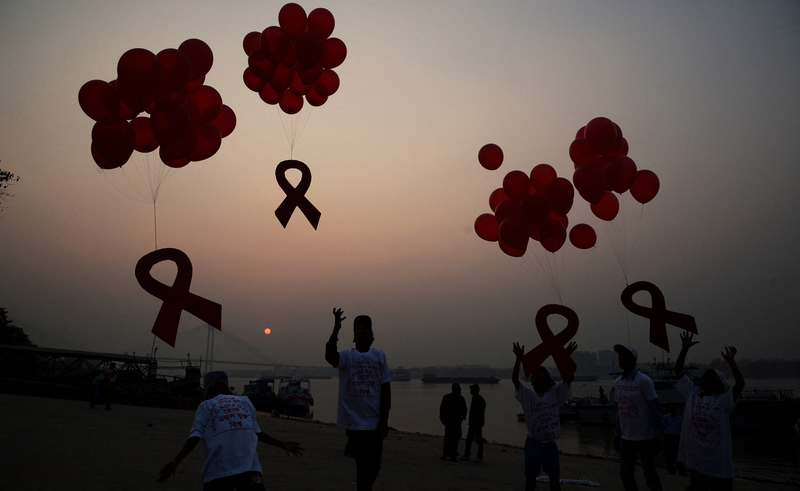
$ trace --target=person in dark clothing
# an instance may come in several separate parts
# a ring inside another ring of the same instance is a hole
[[[468,425],[468,431],[465,444],[465,449],[464,454],[461,460],[465,461],[469,460],[471,445],[474,439],[477,443],[477,454],[476,463],[482,463],[483,457],[483,445],[482,428],[485,422],[485,413],[486,403],[484,398],[479,394],[480,388],[478,384],[474,384],[470,386],[470,392],[472,398],[469,410]]]
[[[462,435],[461,424],[467,415],[467,408],[465,399],[461,394],[461,389],[459,383],[453,383],[451,387],[451,392],[443,396],[440,406],[440,420],[445,427],[444,445],[443,452],[441,459],[445,460],[449,459],[454,462],[458,462],[458,444]]]

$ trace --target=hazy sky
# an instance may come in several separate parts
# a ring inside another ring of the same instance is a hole
[[[276,24],[281,2],[8,1],[0,3],[0,167],[22,177],[0,217],[0,307],[41,346],[116,352],[148,352],[154,337],[149,332],[162,302],[141,289],[133,274],[138,260],[157,246],[179,248],[189,256],[195,269],[190,291],[223,305],[223,328],[278,362],[321,365],[335,306],[345,309],[347,332],[358,313],[373,316],[377,348],[385,350],[391,365],[475,364],[511,366],[513,340],[531,348],[540,342],[533,321],[540,306],[560,301],[542,280],[558,278],[562,303],[576,311],[582,323],[575,339],[583,350],[600,350],[630,339],[644,360],[678,355],[680,330],[669,326],[671,355],[648,343],[648,321],[626,311],[619,298],[626,282],[610,238],[622,239],[629,282],[647,280],[661,287],[669,309],[695,316],[700,334],[694,361],[717,357],[725,344],[738,346],[741,358],[797,358],[800,326],[800,207],[797,202],[800,122],[800,3],[793,1],[724,1],[699,2],[319,1],[303,8],[327,7],[337,19],[333,35],[347,43],[348,57],[338,69],[342,87],[323,106],[312,110],[291,154],[311,167],[313,179],[307,196],[323,215],[316,231],[298,211],[284,230],[273,213],[285,196],[275,181],[275,166],[291,155],[278,112],[242,84],[244,35]],[[137,199],[126,183],[149,158],[137,152],[121,170],[101,171],[90,157],[92,120],[81,111],[76,95],[89,79],[114,80],[119,56],[135,46],[156,52],[199,37],[213,49],[214,65],[205,79],[237,114],[238,125],[213,158],[186,166],[164,181],[157,200],[157,236],[151,198]],[[595,116],[606,116],[621,126],[636,164],[660,176],[661,193],[644,207],[624,194],[623,212],[612,229],[593,216],[580,197],[569,214],[570,223],[590,223],[599,233],[596,247],[586,252],[567,245],[553,256],[534,243],[524,258],[510,258],[475,234],[472,225],[507,172],[549,162],[563,178],[573,176],[568,148],[578,129]],[[186,356],[182,336],[203,322],[184,311],[176,349],[157,340],[158,355]],[[478,165],[477,150],[490,141],[504,148],[505,162],[493,172]],[[153,275],[170,285],[176,268],[162,262]],[[554,274],[540,273],[538,260],[557,265]],[[350,346],[346,332],[339,346]]]

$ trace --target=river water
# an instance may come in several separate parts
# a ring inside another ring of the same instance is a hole
[[[737,434],[733,438],[734,464],[738,477],[776,482],[800,484],[800,438],[795,432],[783,435]],[[438,418],[438,411],[442,396],[450,390],[449,384],[423,384],[419,379],[392,383],[392,408],[389,422],[391,427],[401,431],[444,436],[443,428]],[[522,408],[513,395],[513,386],[510,379],[503,379],[497,384],[481,384],[481,395],[486,399],[486,422],[483,432],[486,441],[523,447],[525,437],[525,424],[518,421],[517,415]],[[557,444],[563,453],[618,459],[618,452],[612,447],[613,427],[583,424],[573,421],[562,421],[562,434]],[[338,393],[338,378],[327,379],[311,379],[311,391],[314,399],[313,419],[335,424]],[[800,379],[764,379],[747,381],[749,387],[758,386],[793,389],[795,396],[800,396]],[[576,396],[597,395],[598,387],[602,386],[607,394],[614,382],[611,378],[593,382],[573,382],[573,391]],[[231,383],[240,394],[247,379],[232,378]],[[469,406],[470,398],[467,387],[461,387]],[[491,448],[487,446],[485,459],[491,459]],[[466,422],[462,430],[466,436]]]

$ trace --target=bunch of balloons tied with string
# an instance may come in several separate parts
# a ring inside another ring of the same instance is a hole
[[[489,195],[489,204],[493,213],[484,213],[476,218],[474,225],[477,235],[484,240],[497,243],[502,251],[511,257],[522,257],[527,250],[530,239],[538,241],[545,250],[553,253],[562,248],[568,237],[572,245],[581,249],[589,249],[596,244],[596,233],[590,225],[584,223],[573,226],[567,235],[569,224],[567,214],[572,207],[575,193],[572,183],[566,178],[558,177],[554,168],[548,164],[543,163],[535,166],[529,173],[514,169],[504,176],[502,186]],[[492,143],[482,146],[478,154],[479,163],[488,170],[497,170],[503,162],[503,151],[498,145]]]
[[[188,39],[177,48],[165,49],[156,54],[144,48],[134,48],[127,51],[120,57],[117,66],[117,79],[110,81],[92,80],[82,85],[78,95],[80,107],[93,121],[91,153],[99,168],[110,169],[120,167],[128,161],[134,151],[149,153],[158,149],[161,161],[169,167],[180,168],[191,162],[202,161],[214,155],[220,147],[222,139],[233,132],[237,119],[231,108],[224,104],[218,91],[203,82],[213,63],[213,53],[206,43],[198,39]]]
[[[259,93],[260,98],[269,105],[278,105],[283,112],[290,115],[298,113],[303,107],[306,100],[311,106],[321,106],[338,90],[340,82],[339,77],[333,69],[342,64],[346,58],[347,50],[343,41],[331,36],[335,23],[334,17],[328,9],[318,8],[308,13],[298,4],[288,3],[279,10],[278,26],[269,26],[261,32],[253,31],[244,36],[243,47],[248,57],[248,65],[243,74],[244,84],[251,90]]]
[[[620,128],[617,124],[605,117],[596,117],[579,129],[569,148],[569,155],[574,165],[573,183],[580,196],[589,203],[592,213],[601,220],[610,221],[616,217],[619,211],[619,201],[614,193],[622,194],[628,191],[635,200],[643,204],[647,203],[655,197],[659,189],[659,180],[655,173],[649,170],[637,170],[637,165],[628,155],[629,148]]]

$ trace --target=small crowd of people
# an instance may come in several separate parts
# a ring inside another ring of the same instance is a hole
[[[652,379],[637,369],[638,354],[633,347],[619,344],[614,346],[622,373],[614,382],[614,396],[617,412],[613,443],[620,452],[620,476],[623,490],[638,491],[634,467],[640,461],[647,487],[652,491],[662,491],[662,484],[656,469],[655,457],[663,449],[669,473],[689,474],[692,491],[731,490],[734,475],[729,417],[744,387],[744,380],[735,362],[736,349],[729,345],[721,354],[729,365],[735,382],[732,388],[719,370],[708,370],[695,382],[684,373],[685,354],[697,343],[690,332],[681,336],[682,347],[674,368],[678,379],[676,388],[686,401],[682,418],[674,405],[663,415]],[[333,308],[334,326],[325,348],[325,360],[339,371],[337,426],[344,429],[347,438],[343,454],[355,460],[357,491],[371,490],[381,468],[383,442],[388,434],[388,419],[391,406],[391,379],[385,354],[371,346],[374,340],[371,317],[358,315],[353,322],[353,348],[338,351],[337,344],[344,317],[342,309]],[[247,397],[231,395],[225,372],[208,372],[205,379],[205,401],[199,405],[188,439],[175,457],[159,473],[158,482],[166,481],[201,439],[205,443],[206,459],[202,471],[205,491],[264,491],[262,471],[256,451],[258,441],[285,449],[287,455],[300,456],[304,450],[300,443],[276,440],[260,430],[254,406]],[[562,489],[557,441],[561,433],[559,407],[572,396],[572,378],[556,383],[547,367],[539,366],[530,374],[531,388],[521,384],[519,374],[525,347],[514,341],[512,348],[515,358],[512,376],[515,397],[521,404],[527,432],[524,448],[525,491],[536,490],[538,476],[547,474],[550,491]],[[485,421],[486,403],[477,384],[470,385],[471,402],[468,409],[459,384],[455,382],[440,403],[440,421],[445,426],[442,460],[469,461],[473,442],[477,445],[475,462],[483,462],[484,441],[482,431]],[[465,419],[469,424],[463,456],[457,452]],[[575,352],[577,344],[571,341],[566,348],[569,355]]]

